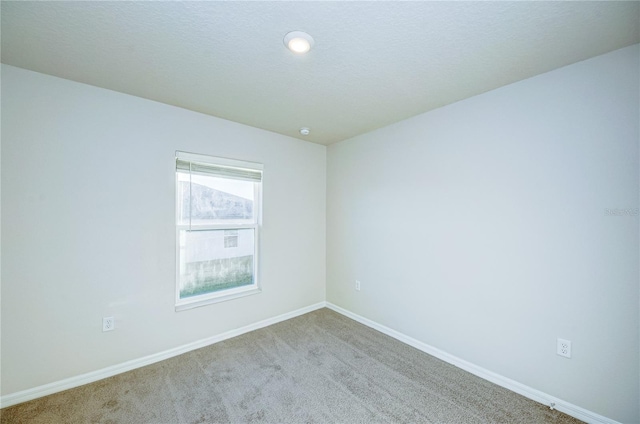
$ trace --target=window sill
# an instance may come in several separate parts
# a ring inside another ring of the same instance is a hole
[[[175,306],[175,311],[177,312],[195,308],[207,305],[226,301],[259,293],[261,292],[261,288],[254,285],[250,286],[244,287],[223,292],[189,298],[178,301]]]

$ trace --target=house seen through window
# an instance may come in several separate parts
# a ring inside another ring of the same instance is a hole
[[[184,309],[250,294],[259,291],[258,276],[258,246],[261,197],[262,169],[260,164],[179,152],[176,159],[177,271],[176,310]]]

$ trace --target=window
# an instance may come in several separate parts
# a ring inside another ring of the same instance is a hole
[[[234,160],[177,152],[176,157],[176,216],[177,262],[176,311],[230,299],[259,292],[258,273],[258,249],[261,197],[262,165]]]
[[[238,230],[225,230],[224,237],[224,247],[227,248],[234,248],[238,247]]]

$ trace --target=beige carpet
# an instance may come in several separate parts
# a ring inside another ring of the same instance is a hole
[[[472,375],[327,309],[323,309],[152,365],[84,386],[1,410],[1,423],[247,423],[251,422],[326,423],[575,423],[579,421]]]

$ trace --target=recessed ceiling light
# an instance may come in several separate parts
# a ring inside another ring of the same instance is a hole
[[[310,129],[306,127],[301,127],[299,131],[301,135],[306,136],[310,134]]]
[[[308,34],[304,32],[300,31],[294,31],[286,34],[283,41],[286,47],[296,54],[303,54],[309,51],[314,44],[313,38]]]

